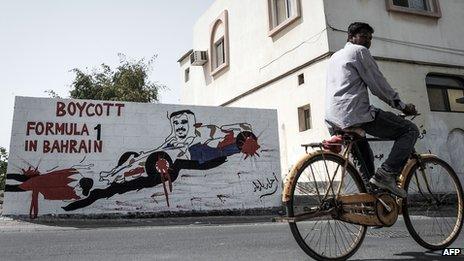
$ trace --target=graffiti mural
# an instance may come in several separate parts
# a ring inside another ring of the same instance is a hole
[[[33,218],[42,213],[70,213],[74,211],[99,213],[123,211],[149,211],[148,204],[155,209],[167,211],[221,208],[256,208],[263,197],[274,195],[279,188],[276,172],[280,172],[277,137],[276,128],[272,129],[268,127],[275,117],[275,111],[245,109],[250,112],[264,113],[268,118],[267,122],[257,121],[261,128],[258,136],[252,117],[241,121],[240,114],[228,112],[224,107],[219,114],[217,108],[201,108],[202,115],[207,115],[207,124],[190,108],[180,108],[165,110],[167,106],[124,103],[118,104],[81,101],[62,101],[39,99],[41,106],[47,106],[59,120],[79,119],[79,122],[60,122],[53,120],[42,121],[23,119],[27,131],[12,138],[12,146],[23,150],[11,150],[10,160],[12,167],[8,169],[6,192],[7,198],[31,197],[28,214]],[[256,191],[263,192],[249,199],[242,192],[248,178],[243,179],[236,173],[250,173]],[[133,118],[141,107],[149,107],[160,120],[146,128],[144,124],[149,120],[146,114],[137,121]],[[18,205],[11,200],[6,208],[7,212],[15,213],[24,212],[17,209]],[[267,207],[280,205],[278,194],[263,206]],[[49,209],[39,213],[39,202],[57,202],[53,205],[47,203]],[[27,163],[25,159],[42,162],[37,166]],[[98,121],[81,122],[87,118],[98,117]],[[130,131],[141,133],[142,129],[150,133],[138,136]],[[117,140],[121,141],[126,150],[120,151]],[[40,171],[46,167],[53,167],[51,171]],[[17,196],[23,193],[33,193],[29,196]],[[222,123],[214,123],[210,118],[215,118]],[[16,125],[20,125],[15,110]],[[119,133],[116,127],[121,127],[125,129]],[[133,140],[135,144],[130,144],[125,140]],[[29,100],[34,98],[20,98],[20,100]],[[105,136],[107,128],[111,135]],[[161,133],[166,133],[161,141]],[[16,146],[20,141],[24,146]],[[272,172],[272,178],[266,177]],[[109,162],[115,162],[112,167]]]
[[[272,178],[266,178],[266,180],[259,180],[259,179],[252,182],[253,186],[253,192],[261,194],[258,196],[261,198],[268,196],[270,196],[276,193],[279,187],[279,180],[274,172],[273,174],[272,172],[273,176]]]

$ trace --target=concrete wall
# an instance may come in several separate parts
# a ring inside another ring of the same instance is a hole
[[[230,106],[243,106],[251,103],[257,108],[270,108],[277,109],[279,122],[279,132],[281,155],[282,176],[286,175],[292,166],[303,155],[304,151],[300,144],[321,141],[329,137],[327,129],[324,123],[325,105],[325,78],[327,67],[327,59],[317,63],[280,80],[231,104]],[[416,150],[421,153],[434,153],[447,162],[454,168],[461,180],[464,180],[464,168],[460,155],[464,155],[464,118],[462,113],[432,112],[430,110],[425,82],[426,74],[431,73],[439,73],[455,75],[464,75],[464,70],[439,67],[418,65],[394,62],[380,61],[379,66],[385,76],[399,93],[404,101],[416,104],[418,111],[423,115],[416,117],[413,121],[419,128],[421,132],[420,138],[416,144]],[[297,108],[308,104],[311,106],[311,129],[301,132],[299,130]],[[389,154],[393,142],[371,143],[376,158],[375,163],[378,168]],[[399,113],[375,97],[371,95],[371,101],[373,105],[384,110]],[[302,73],[305,75],[305,84],[298,86],[297,81],[297,76]]]
[[[430,111],[430,107],[427,94],[425,80],[427,73],[440,73],[454,75],[464,75],[464,69],[453,69],[440,67],[409,64],[393,62],[378,62],[379,66],[382,71],[392,86],[400,93],[400,97],[406,102],[414,103],[421,114],[414,121],[423,134],[423,138],[418,141],[417,145],[419,151],[425,152],[430,151],[439,155],[447,161],[459,167],[459,162],[452,157],[455,155],[464,153],[464,146],[461,146],[459,142],[461,135],[458,130],[464,128],[464,117],[462,113],[440,112]],[[372,97],[372,102],[378,107],[391,110],[388,106],[375,97]],[[456,169],[462,174],[464,169],[462,167]],[[453,139],[457,142],[448,142]]]
[[[229,105],[237,108],[246,104],[252,104],[257,108],[270,108],[277,109],[279,124],[278,128],[281,153],[281,157],[282,175],[285,176],[288,172],[293,164],[304,154],[304,149],[301,144],[319,141],[329,136],[328,131],[324,123],[325,105],[324,93],[326,68],[327,60],[322,61],[295,73],[278,81]],[[299,131],[298,113],[298,108],[306,105],[309,104],[311,109],[311,122],[312,128],[302,132]],[[305,83],[299,86],[297,77],[300,73],[305,75]]]
[[[420,137],[416,144],[416,150],[421,153],[432,153],[437,155],[451,165],[458,175],[461,181],[464,181],[464,167],[462,164],[462,156],[464,152],[464,117],[462,113],[442,112],[438,112],[430,111],[430,107],[427,94],[425,80],[427,73],[440,73],[452,75],[464,75],[464,69],[457,69],[392,62],[383,61],[378,63],[380,68],[390,83],[400,94],[403,101],[414,103],[421,114],[412,121],[418,126],[421,133]],[[385,160],[389,153],[392,143],[390,142],[383,142],[372,145],[376,158],[375,162],[378,167]],[[395,111],[375,97],[371,95],[371,102],[377,107],[387,110],[391,110]]]
[[[4,208],[4,214],[10,215],[75,214],[124,213],[133,212],[164,212],[261,209],[280,206],[281,184],[275,110],[246,109],[93,101],[16,97]]]
[[[464,151],[463,139],[464,118],[462,113],[439,112],[431,112],[429,104],[425,82],[426,74],[431,73],[440,73],[452,75],[464,75],[464,70],[460,69],[464,64],[464,31],[460,29],[464,23],[464,2],[457,0],[439,1],[443,17],[436,18],[405,13],[387,11],[385,1],[348,0],[344,1],[332,0],[324,0],[324,8],[328,26],[347,31],[347,26],[354,21],[360,21],[367,22],[375,28],[374,38],[370,50],[373,56],[406,60],[412,63],[402,63],[391,61],[379,61],[380,68],[391,85],[398,91],[404,102],[410,102],[416,105],[422,115],[414,120],[424,134],[417,144],[417,151],[422,152],[430,151],[438,155],[452,165],[464,181],[464,167],[459,155],[463,155]],[[346,33],[332,30],[328,30],[328,41],[330,51],[334,52],[342,48],[346,42]],[[389,151],[389,146],[386,150],[383,144],[377,144],[372,146],[377,149],[377,155],[376,164],[383,162]],[[372,101],[375,105],[384,109],[391,109],[374,97]],[[446,65],[456,66],[448,69]],[[413,64],[415,61],[423,65]],[[446,66],[437,66],[441,64]]]
[[[371,50],[374,55],[388,57],[448,64],[455,65],[464,65],[464,60],[464,30],[460,29],[464,23],[464,2],[460,0],[444,0],[439,1],[443,16],[439,18],[387,11],[385,0],[368,1],[364,0],[324,0],[324,9],[328,25],[338,29],[346,30],[349,24],[356,21],[366,22],[373,26],[375,30],[374,38]],[[329,47],[331,51],[336,51],[342,48],[346,41],[346,33],[328,30]]]

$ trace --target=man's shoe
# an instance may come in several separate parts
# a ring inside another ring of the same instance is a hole
[[[399,197],[404,198],[408,195],[407,194],[405,190],[397,186],[396,181],[396,174],[391,172],[389,172],[381,168],[379,168],[376,173],[369,181],[371,183],[380,188],[387,190],[393,194]]]

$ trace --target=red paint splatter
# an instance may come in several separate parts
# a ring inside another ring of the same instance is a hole
[[[171,178],[169,172],[169,163],[166,159],[162,158],[159,158],[155,164],[156,169],[160,174],[161,180],[163,185],[164,193],[166,198],[167,206],[170,207],[169,200],[169,194],[166,187],[166,182],[168,182],[169,190],[169,192],[172,192],[172,183]]]
[[[23,169],[21,169],[24,175],[26,175],[28,177],[32,177],[40,175],[40,173],[37,169],[37,168],[32,169],[32,167],[29,167],[27,170]]]
[[[232,144],[235,144],[235,140],[233,131],[229,131],[225,136],[223,141],[219,142],[218,144],[218,148],[222,148]]]
[[[257,152],[257,151],[260,147],[256,139],[252,137],[247,137],[244,142],[241,151],[246,155],[245,158],[246,159],[247,157],[257,155],[259,158],[259,154]]]
[[[155,166],[158,172],[161,173],[168,173],[169,167],[169,163],[166,159],[162,158],[159,158],[157,161]]]
[[[40,192],[46,200],[60,200],[81,199],[76,194],[73,187],[71,187],[67,184],[75,180],[69,177],[80,172],[73,168],[64,169],[42,174],[36,169],[29,168],[28,170],[22,170],[24,175],[28,176],[30,178],[18,186],[24,190],[28,191],[28,190],[32,191],[32,197],[30,209],[30,218],[36,218],[38,214],[38,196]]]
[[[145,172],[145,169],[142,167],[138,167],[134,169],[132,169],[124,173],[124,176],[127,177],[136,175],[141,174]]]

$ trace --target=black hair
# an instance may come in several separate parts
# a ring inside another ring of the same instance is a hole
[[[186,114],[190,114],[194,115],[194,113],[192,111],[188,110],[179,110],[181,111],[177,111],[170,114],[169,118],[173,118],[172,117],[186,113]]]
[[[367,31],[372,34],[374,33],[374,30],[369,24],[360,22],[355,22],[351,24],[350,24],[348,28],[348,37],[354,36],[358,33],[362,31]]]

